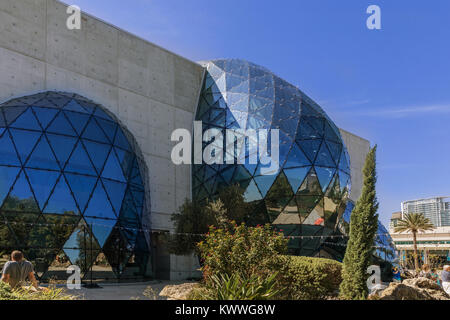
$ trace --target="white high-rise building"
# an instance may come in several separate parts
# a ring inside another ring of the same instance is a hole
[[[420,199],[401,202],[401,209],[402,215],[409,213],[421,213],[433,223],[437,227],[446,226],[450,226],[450,197],[434,197],[436,198]]]

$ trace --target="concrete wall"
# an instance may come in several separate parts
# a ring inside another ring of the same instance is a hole
[[[170,159],[171,148],[170,135],[175,128],[191,128],[204,69],[199,65],[88,15],[83,14],[81,30],[68,30],[65,23],[69,16],[66,12],[66,5],[54,0],[0,0],[0,101],[48,90],[64,91],[78,93],[102,105],[114,113],[135,137],[144,155],[150,173],[151,215],[153,229],[172,230],[170,216],[186,197],[190,197],[190,168],[186,166],[175,166]],[[184,276],[177,271],[177,277]]]
[[[355,202],[358,200],[361,195],[363,180],[362,170],[365,162],[366,155],[368,154],[370,147],[370,143],[369,141],[344,130],[340,128],[340,132],[350,157],[351,180],[352,186],[350,195],[350,199]]]

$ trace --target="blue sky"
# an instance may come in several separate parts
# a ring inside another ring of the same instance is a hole
[[[400,210],[400,202],[404,200],[450,194],[450,62],[450,18],[450,2],[446,0],[421,1],[307,0],[278,1],[248,0],[192,0],[188,1],[162,0],[73,0],[69,3],[79,5],[81,9],[126,30],[194,61],[218,58],[242,58],[264,66],[301,89],[322,106],[337,125],[378,144],[378,196],[380,203],[380,218],[387,225],[391,213]],[[367,30],[366,25],[366,9],[371,3],[381,7],[382,30]]]

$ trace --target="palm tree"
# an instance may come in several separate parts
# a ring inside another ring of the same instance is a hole
[[[435,228],[431,221],[427,218],[421,213],[410,213],[404,215],[403,219],[399,220],[396,227],[394,228],[394,232],[405,232],[413,234],[414,256],[414,261],[415,269],[418,270],[419,268],[418,256],[417,247],[417,232],[423,232],[428,230],[432,230]]]

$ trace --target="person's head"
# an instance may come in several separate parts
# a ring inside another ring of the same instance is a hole
[[[11,260],[14,261],[18,262],[22,261],[23,257],[23,253],[20,251],[16,250],[11,253]]]
[[[443,270],[446,271],[450,272],[450,265],[444,265]]]
[[[428,264],[424,264],[422,267],[422,269],[423,271],[428,272],[430,270],[430,266]]]

